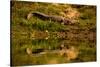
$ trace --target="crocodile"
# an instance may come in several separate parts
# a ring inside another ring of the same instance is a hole
[[[50,20],[58,22],[65,25],[74,23],[69,19],[65,18],[61,16],[49,15],[43,14],[45,13],[37,12],[32,12],[34,13],[30,13],[27,15],[27,19],[29,19],[33,16],[35,16],[43,20]]]

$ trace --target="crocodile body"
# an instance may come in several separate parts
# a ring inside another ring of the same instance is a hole
[[[29,17],[35,16],[43,20],[50,20],[55,21],[61,23],[65,24],[63,25],[71,24],[72,22],[72,21],[68,19],[61,16],[48,15],[47,15],[43,13],[38,12],[35,12],[28,14],[28,16],[27,16],[29,20],[31,18]]]

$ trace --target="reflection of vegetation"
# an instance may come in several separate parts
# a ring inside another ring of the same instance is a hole
[[[33,40],[32,43],[34,46],[37,46],[38,49],[39,47],[42,48],[49,49],[50,46],[52,50],[53,49],[57,48],[60,44],[58,43],[62,40]],[[37,47],[33,47],[35,48]],[[55,45],[54,46],[54,44],[55,44]]]
[[[12,11],[11,20],[11,24],[12,32],[11,30],[12,38],[12,43],[11,41],[12,47],[11,45],[12,53],[11,51],[12,57],[12,65],[28,65],[45,64],[61,63],[78,62],[95,61],[96,59],[96,7],[94,6],[88,6],[82,5],[84,6],[78,5],[58,4],[42,3],[31,2],[13,1],[11,6]],[[31,51],[36,51],[36,49],[53,50],[59,50],[62,44],[66,45],[67,46],[73,46],[80,51],[79,52],[78,58],[74,59],[68,61],[65,56],[61,56],[58,54],[47,53],[43,55],[37,56],[31,56],[27,55],[26,50],[27,48],[31,48],[33,50]],[[48,15],[56,15],[63,16],[72,20],[72,21],[76,21],[75,24],[71,25],[66,25],[60,24],[56,22],[49,20],[42,20],[37,17],[33,16],[29,21],[26,17],[30,12],[34,12],[35,11],[41,12]],[[67,17],[67,12],[69,13]],[[72,14],[74,13],[75,11],[75,14]],[[70,12],[68,12],[69,10]],[[70,13],[71,11],[72,13]],[[71,18],[70,16],[71,14]]]

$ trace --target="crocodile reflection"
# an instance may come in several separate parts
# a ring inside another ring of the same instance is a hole
[[[34,49],[31,47],[32,48],[27,47],[26,49],[26,53],[29,55],[34,56],[40,56],[48,53],[53,54],[57,54],[57,55],[66,57],[67,60],[70,61],[68,60],[76,59],[77,58],[79,53],[78,49],[74,46],[69,45],[65,42],[67,41],[60,40],[62,41],[56,40],[55,41],[49,40],[51,41],[47,40],[37,40],[37,42],[33,40],[33,45],[37,46],[38,45],[39,47]],[[42,45],[41,47],[39,45]],[[41,44],[45,44],[43,45]],[[51,43],[50,44],[50,42],[51,42]]]

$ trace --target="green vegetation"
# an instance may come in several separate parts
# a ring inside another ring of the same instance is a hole
[[[32,2],[14,1],[11,1],[11,51],[11,59],[12,63],[10,63],[14,66],[23,65],[30,65],[49,64],[64,63],[79,62],[83,62],[96,61],[96,6],[80,5],[59,4],[46,3],[34,2]],[[31,12],[41,12],[45,14],[50,15],[62,16],[66,18],[70,19],[76,23],[72,24],[67,24],[69,25],[60,24],[60,23],[49,20],[43,20],[39,18],[34,16],[30,19],[27,19],[27,15]],[[76,48],[74,49],[78,49],[78,54],[77,58],[69,60],[68,61],[67,56],[63,55],[62,56],[58,53],[51,54],[52,50],[60,50],[60,46],[63,44],[66,46],[72,46]],[[27,48],[31,48],[33,50],[31,51],[36,51],[38,49],[42,49],[45,51],[47,51],[47,53],[42,55],[40,54],[28,55],[26,51]]]

